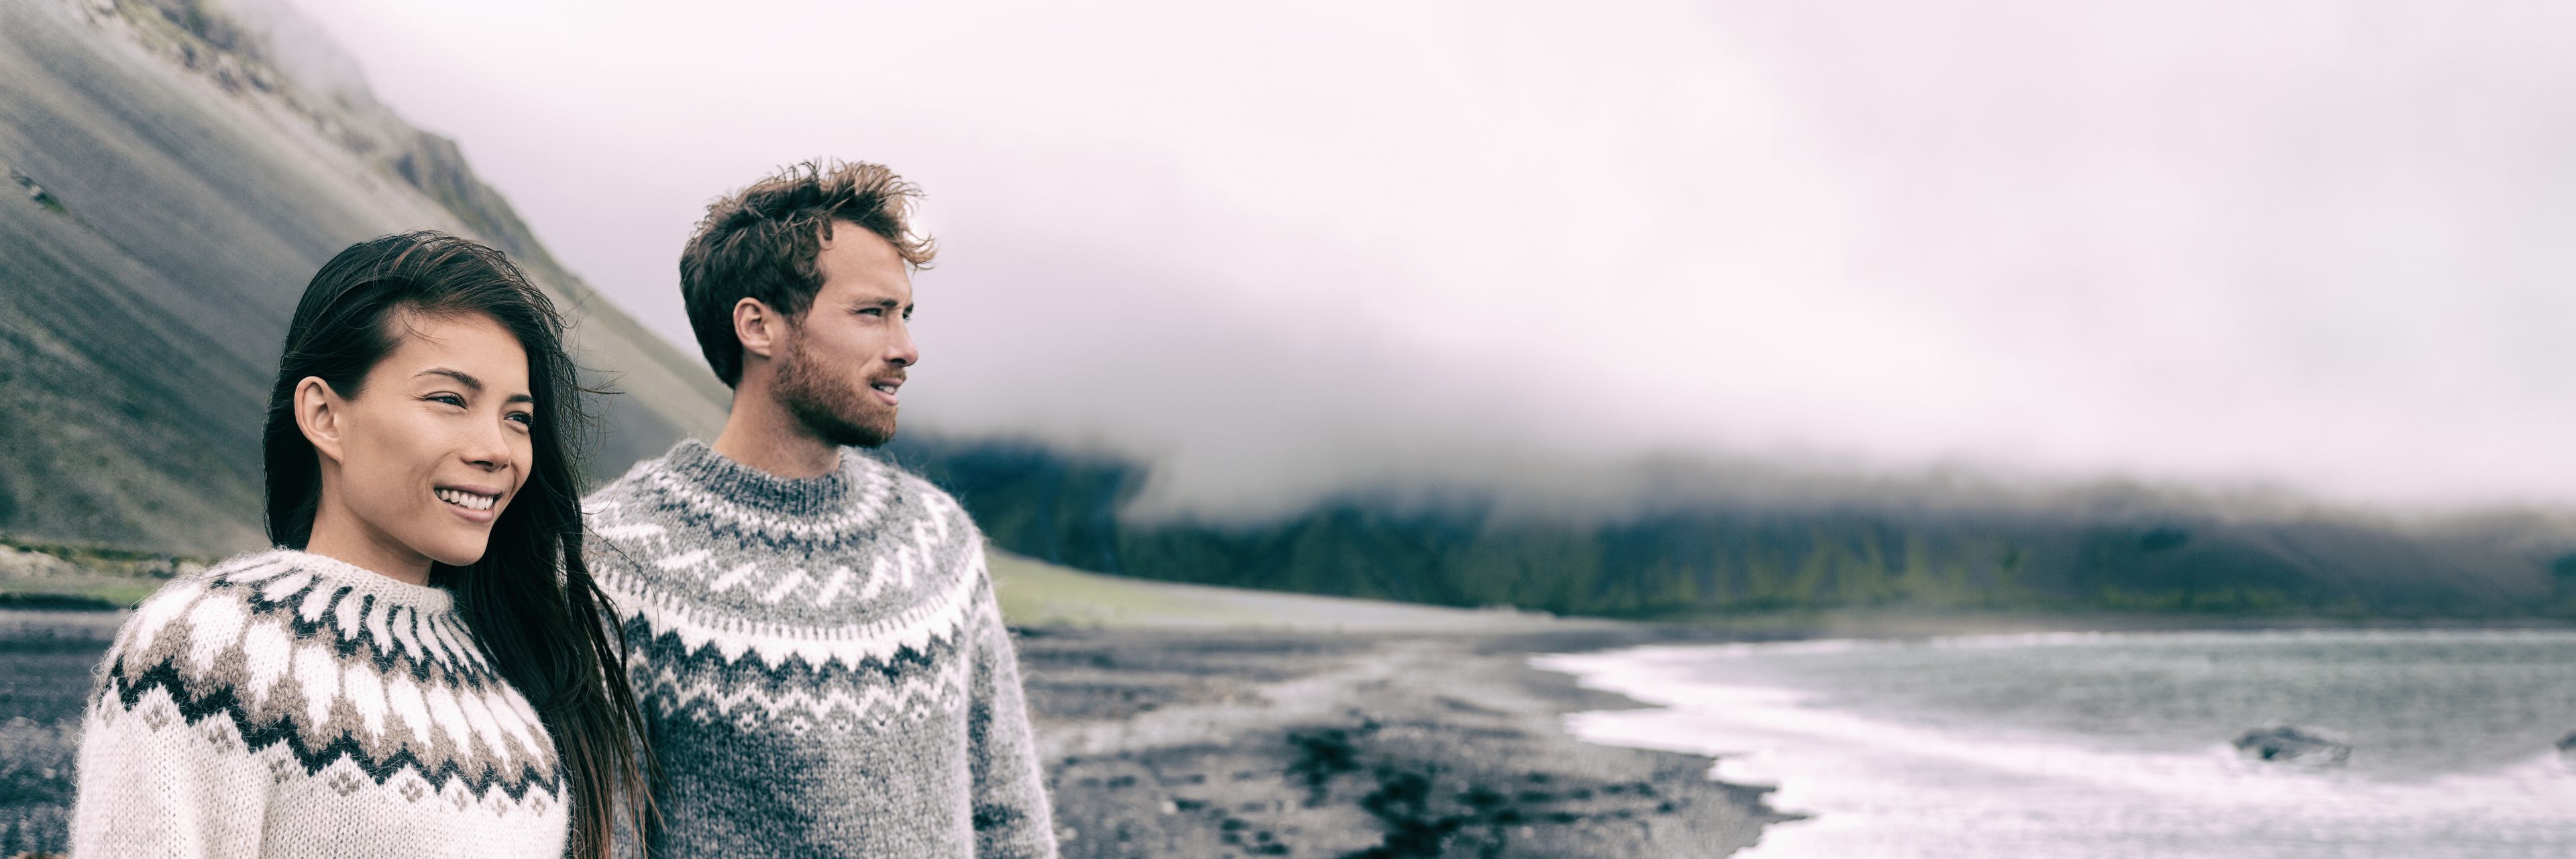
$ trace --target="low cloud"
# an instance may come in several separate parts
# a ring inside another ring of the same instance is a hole
[[[471,2],[311,8],[400,111],[454,136],[569,264],[686,349],[671,261],[702,204],[781,163],[824,154],[888,162],[929,189],[944,261],[919,279],[926,361],[907,393],[913,426],[1114,451],[1156,464],[1142,513],[1266,516],[1341,490],[1482,486],[1593,499],[1570,474],[1631,474],[1664,460],[1787,463],[1802,474],[1988,474],[2046,483],[2116,477],[2204,486],[2279,486],[2344,502],[2431,509],[2576,502],[2576,399],[2565,396],[2576,294],[2562,288],[2576,216],[2564,130],[2576,126],[2571,13],[2550,7],[1989,3],[1918,10],[1891,4],[1646,4],[1597,9],[1340,5],[848,9],[835,5],[709,10],[645,4],[612,15]]]

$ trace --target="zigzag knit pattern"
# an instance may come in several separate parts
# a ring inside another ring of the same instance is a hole
[[[240,556],[167,586],[137,607],[105,658],[100,686],[86,713],[77,765],[72,850],[77,856],[559,857],[569,826],[553,741],[526,699],[498,674],[442,589],[405,583],[325,557],[281,549]]]
[[[616,603],[631,647],[628,663],[663,780],[654,791],[663,824],[646,839],[655,855],[765,856],[1050,857],[1057,851],[1013,651],[991,592],[981,534],[953,499],[924,480],[849,450],[836,472],[812,479],[782,479],[733,462],[695,440],[684,440],[663,458],[643,462],[592,496],[591,572]]]

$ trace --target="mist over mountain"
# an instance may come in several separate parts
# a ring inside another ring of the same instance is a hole
[[[453,142],[408,126],[348,76],[307,87],[274,60],[297,55],[299,68],[327,68],[327,52],[280,53],[265,34],[217,7],[189,0],[122,2],[0,1],[0,157],[11,180],[0,206],[0,533],[24,539],[63,540],[197,554],[263,545],[258,430],[287,323],[306,283],[320,264],[357,239],[410,229],[444,229],[492,242],[525,267],[575,323],[574,345],[591,378],[629,392],[608,400],[592,473],[613,474],[686,432],[711,432],[721,419],[722,389],[700,363],[644,331],[554,261],[499,195],[474,177]]]
[[[1397,485],[1338,494],[1286,515],[1253,520],[1134,514],[1128,508],[1152,480],[1146,464],[1102,454],[1073,454],[1032,442],[955,440],[915,434],[897,438],[889,454],[951,489],[998,545],[1073,566],[1147,578],[1474,606],[1507,605],[1572,614],[1684,618],[1766,611],[1872,607],[1942,610],[2138,611],[2360,617],[2576,617],[2576,520],[2564,514],[2506,510],[2420,518],[2329,507],[2279,493],[2220,494],[2123,483],[2041,486],[1957,477],[1840,477],[1757,463],[1729,468],[1702,462],[1639,462],[1622,491],[1577,487],[1569,494],[1512,496],[1475,484],[1435,490]],[[1565,505],[1587,497],[1616,499],[1599,505]]]
[[[1099,326],[1109,346],[1035,375],[1004,352],[944,351],[900,439],[884,453],[953,489],[1001,547],[1078,567],[1142,577],[1467,605],[1507,604],[1558,612],[1666,617],[1845,606],[2521,616],[2576,613],[2576,523],[2559,513],[2505,510],[2414,516],[2322,505],[2292,492],[2029,480],[1972,470],[1898,472],[1691,453],[1637,455],[1652,439],[1592,438],[1573,425],[1467,426],[1525,393],[1516,381],[1479,387],[1356,332],[1306,343],[1287,358],[1313,363],[1310,387],[1257,387],[1260,327],[1221,299],[1156,300],[1141,278],[1111,278],[1016,296],[983,289],[939,294],[1010,338],[1070,324]],[[11,178],[0,221],[0,535],[207,554],[261,543],[258,425],[286,320],[310,272],[351,240],[425,226],[477,236],[504,248],[568,308],[592,379],[616,386],[589,473],[608,477],[685,433],[714,434],[726,393],[695,356],[648,332],[557,263],[501,195],[476,177],[453,141],[414,128],[371,97],[352,64],[279,3],[224,10],[187,0],[124,3],[0,0],[0,157]],[[1095,440],[1053,429],[1057,416],[1109,410],[1134,423],[1199,428],[1192,411],[1276,417],[1272,431]],[[1116,343],[1204,346],[1199,389],[1121,393],[1114,370],[1161,354]],[[974,233],[951,251],[966,276],[1001,259],[1030,277],[1073,249],[977,247]],[[1346,425],[1299,421],[1300,404],[1353,399],[1387,404]],[[1326,456],[1332,431],[1368,440],[1366,456]],[[1531,407],[1567,409],[1618,398],[1606,390]],[[1158,313],[1118,312],[1151,300]]]
[[[1660,0],[1600,5],[1294,3],[636,4],[617,13],[506,2],[280,0],[301,7],[362,59],[378,93],[416,120],[454,134],[562,258],[675,344],[690,342],[670,260],[709,197],[791,161],[826,155],[882,162],[922,185],[942,255],[916,282],[923,363],[905,397],[908,427],[1026,438],[1152,464],[1138,509],[1246,521],[1275,518],[1375,482],[1511,484],[1529,459],[1618,465],[1656,451],[1810,459],[1910,472],[1946,463],[2054,478],[2273,483],[2341,503],[2461,510],[2520,504],[2576,505],[2576,400],[2562,395],[2576,354],[2564,248],[2576,221],[2563,133],[2576,109],[2576,7],[2224,3],[2075,4],[1980,0],[1932,8]],[[883,77],[846,74],[851,33],[864,33]]]

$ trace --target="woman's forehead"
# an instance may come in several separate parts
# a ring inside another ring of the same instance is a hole
[[[512,389],[503,393],[526,394],[529,378],[527,355],[517,338],[488,315],[477,313],[433,314],[407,310],[388,320],[394,345],[377,369],[409,378],[439,367],[469,375],[486,387]]]

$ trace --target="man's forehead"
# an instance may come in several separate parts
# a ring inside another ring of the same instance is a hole
[[[912,292],[908,278],[899,274],[890,279],[880,275],[843,276],[838,277],[828,276],[816,299],[820,302],[856,307],[880,305],[889,306],[903,306],[912,303]]]
[[[846,219],[835,218],[829,221],[819,237],[821,249],[826,256],[838,255],[870,263],[889,262],[898,267],[903,265],[902,255],[892,242],[868,227]]]
[[[908,266],[892,244],[868,229],[846,221],[835,221],[835,237],[826,240],[817,260],[818,273],[823,276],[823,298],[837,302],[870,303],[874,300],[888,299],[907,304],[912,296]]]

